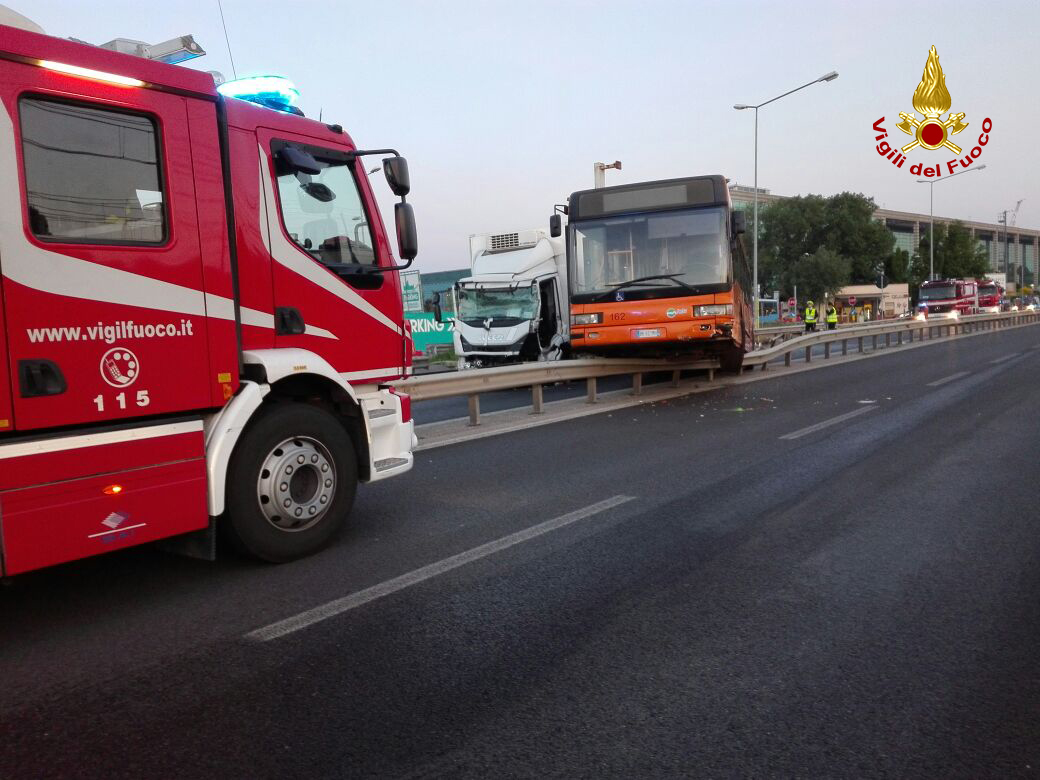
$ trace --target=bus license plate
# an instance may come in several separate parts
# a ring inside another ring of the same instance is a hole
[[[639,329],[634,331],[634,338],[656,338],[662,336],[662,329]]]

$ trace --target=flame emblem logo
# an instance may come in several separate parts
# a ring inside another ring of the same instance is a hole
[[[895,125],[906,134],[915,136],[914,140],[900,149],[905,153],[918,146],[931,150],[945,147],[957,154],[961,153],[961,148],[949,140],[950,136],[962,132],[969,124],[963,121],[965,113],[950,113],[946,120],[941,120],[941,115],[950,110],[952,99],[945,82],[945,77],[939,62],[939,57],[934,44],[930,49],[921,80],[914,93],[912,103],[915,111],[923,115],[925,120],[918,120],[916,115],[900,112],[899,116],[903,121]]]

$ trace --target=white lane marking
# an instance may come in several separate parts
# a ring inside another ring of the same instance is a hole
[[[970,374],[972,372],[966,371],[962,371],[926,384],[930,387],[937,387],[947,383],[961,378]]]
[[[828,427],[845,421],[878,408],[876,405],[862,407],[836,417],[828,419],[807,427],[778,437],[783,440],[794,440]]]
[[[88,535],[88,538],[95,538],[109,535],[126,531],[137,528],[144,527],[147,523],[140,523],[134,525],[122,527],[106,531]]]
[[[247,633],[245,639],[262,642],[274,640],[425,581],[480,559],[634,500],[633,496],[618,495],[613,497],[555,518],[412,571],[400,576]]]
[[[998,364],[1010,359],[1018,355],[1018,352],[1015,352],[990,361],[991,364]]]

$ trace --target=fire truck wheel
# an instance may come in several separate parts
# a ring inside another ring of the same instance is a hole
[[[237,444],[229,467],[226,494],[228,515],[223,525],[227,536],[238,549],[254,557],[271,562],[285,562],[311,554],[328,544],[341,529],[354,501],[357,484],[357,462],[350,436],[336,418],[318,407],[296,403],[272,406],[248,427]]]

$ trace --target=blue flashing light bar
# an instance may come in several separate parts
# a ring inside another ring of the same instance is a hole
[[[297,104],[301,94],[289,79],[280,76],[264,75],[241,78],[229,81],[218,86],[217,91],[224,96],[253,102],[268,108],[294,114],[303,115]]]

